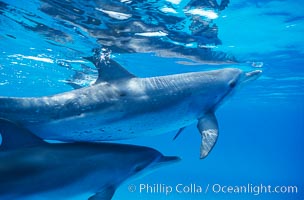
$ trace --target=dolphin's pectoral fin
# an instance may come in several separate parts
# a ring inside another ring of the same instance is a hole
[[[110,187],[106,187],[101,190],[89,198],[88,200],[111,200],[115,192],[115,188],[112,186],[108,186]]]
[[[217,140],[218,136],[218,125],[217,120],[214,114],[215,113],[207,113],[203,118],[199,119],[197,127],[198,127],[200,133],[202,138],[200,154],[200,158],[202,159],[206,157],[213,148]]]
[[[185,128],[186,127],[183,127],[179,129],[179,130],[173,139],[174,140],[182,133]]]
[[[28,130],[24,128],[19,126],[13,122],[4,119],[0,119],[0,150],[10,150],[20,148],[37,145],[46,144],[43,140],[33,134]]]

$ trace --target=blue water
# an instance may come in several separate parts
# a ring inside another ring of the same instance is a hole
[[[245,70],[261,69],[264,73],[259,79],[241,89],[216,112],[220,128],[220,136],[214,149],[206,159],[199,161],[199,135],[195,125],[187,128],[176,141],[171,141],[176,132],[131,140],[122,142],[153,147],[166,155],[179,155],[183,160],[173,165],[163,167],[140,178],[127,180],[115,193],[114,199],[258,199],[299,200],[304,199],[304,155],[304,36],[304,6],[302,1],[280,0],[231,0],[228,6],[215,5],[213,1],[178,0],[144,1],[91,1],[47,0],[13,1],[5,0],[0,2],[0,96],[42,96],[72,90],[69,81],[82,86],[89,86],[97,76],[97,72],[92,64],[83,57],[92,56],[94,48],[105,48],[111,50],[113,58],[133,73],[142,77],[215,69],[234,66]],[[284,193],[276,194],[233,194],[217,193],[211,190],[215,184],[230,186],[239,186],[246,185],[297,186],[299,192],[291,194]],[[139,190],[140,184],[170,186],[195,184],[204,190],[200,193],[183,193],[173,192],[167,195],[163,192],[153,193]],[[128,191],[129,184],[134,184],[138,189],[133,193]],[[188,14],[195,9],[204,10],[199,14]],[[156,36],[139,35],[148,33],[160,34]],[[117,12],[109,15],[108,10]],[[205,193],[208,184],[210,189]]]

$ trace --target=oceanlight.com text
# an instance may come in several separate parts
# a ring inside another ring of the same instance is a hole
[[[296,186],[280,186],[262,185],[264,184],[256,185],[250,184],[239,186],[238,185],[230,186],[218,184],[213,184],[212,187],[212,192],[215,193],[224,193],[237,194],[241,193],[248,194],[259,195],[264,193],[265,194],[269,194],[274,193],[281,194],[290,193],[288,194],[296,193],[294,194],[298,193],[298,187]]]
[[[133,193],[136,192],[148,194],[160,194],[169,195],[173,193],[180,194],[212,194],[210,193],[217,194],[249,194],[257,196],[263,194],[298,194],[298,187],[289,185],[288,187],[283,185],[279,186],[275,186],[263,184],[250,184],[250,183],[243,185],[227,185],[215,183],[216,184],[199,184],[195,183],[185,184],[180,183],[173,185],[159,183],[155,184],[142,183],[137,185],[132,184],[128,186],[128,190]]]

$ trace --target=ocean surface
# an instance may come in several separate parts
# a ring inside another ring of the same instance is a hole
[[[24,97],[49,95],[72,90],[74,86],[84,87],[92,84],[98,75],[97,71],[87,58],[91,56],[99,49],[106,51],[118,62],[132,73],[140,77],[148,77],[187,72],[234,67],[249,71],[258,69],[264,72],[259,79],[240,89],[217,110],[216,114],[219,123],[220,133],[216,146],[205,160],[199,160],[200,137],[195,124],[189,127],[173,142],[173,138],[177,131],[150,137],[146,137],[119,142],[152,147],[167,155],[181,156],[182,160],[178,163],[163,167],[143,176],[130,179],[118,188],[113,199],[207,199],[231,199],[304,200],[304,47],[304,2],[297,0],[230,0],[217,1],[213,0],[92,0],[88,1],[76,0],[0,0],[0,95]],[[278,185],[279,192],[267,192],[265,186],[271,186],[272,190]],[[247,192],[237,192],[236,188],[247,187]],[[296,190],[292,192],[288,191],[288,186],[295,186]],[[135,191],[130,192],[130,185],[136,187]],[[150,185],[149,190],[139,188]],[[165,191],[172,188],[172,192]],[[233,189],[228,191],[230,185]]]

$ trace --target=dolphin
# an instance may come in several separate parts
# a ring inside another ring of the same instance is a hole
[[[131,145],[104,143],[48,143],[42,140],[25,129],[18,127],[13,123],[6,120],[0,120],[0,131],[2,142],[0,149],[0,200],[20,199],[24,200],[47,199],[73,199],[77,198],[93,200],[98,199],[108,200],[111,199],[117,187],[124,181],[130,177],[139,173],[143,173],[162,165],[178,161],[178,157],[170,156],[172,157],[164,156],[159,152],[151,148]]]
[[[196,123],[201,137],[201,143],[200,158],[205,158],[216,143],[218,136],[218,124],[215,114],[216,109],[241,85],[259,77],[262,71],[258,70],[247,72],[234,68],[228,68],[210,71],[187,73],[145,78],[139,78],[129,72],[108,56],[101,56],[93,61],[99,73],[96,83],[90,86],[50,96],[36,97],[0,97],[0,118],[12,121],[44,139],[67,141],[103,141],[127,139],[147,135],[154,135],[176,130],[180,130],[178,134],[187,126]]]

